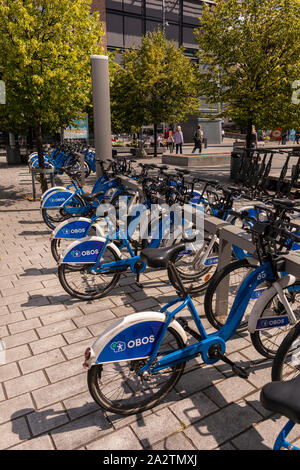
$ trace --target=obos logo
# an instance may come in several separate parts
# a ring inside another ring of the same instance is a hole
[[[66,228],[64,228],[63,227],[62,232],[67,235],[70,234],[70,229]]]
[[[65,198],[50,198],[50,202],[56,203],[57,202],[64,202],[65,200]]]
[[[118,341],[111,344],[111,349],[116,353],[125,351],[126,347],[126,345],[125,343],[121,341]]]
[[[77,250],[73,250],[71,253],[72,256],[76,258],[80,257],[81,256],[81,252]]]
[[[115,353],[122,352],[126,350],[126,348],[131,349],[135,347],[139,347],[143,345],[147,345],[149,343],[153,343],[155,339],[154,335],[150,335],[149,337],[146,336],[142,338],[138,338],[128,341],[127,346],[125,342],[121,341],[117,341],[112,343],[110,347]]]

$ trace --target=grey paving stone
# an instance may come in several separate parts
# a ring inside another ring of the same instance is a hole
[[[184,432],[193,443],[198,450],[210,450],[218,447],[241,432],[251,424],[261,419],[261,416],[251,408],[246,406],[245,402],[241,402],[231,404],[228,406],[188,427]]]
[[[111,427],[101,411],[97,411],[93,413],[73,421],[52,431],[51,434],[54,441],[55,445],[58,450],[69,450],[77,448],[88,443],[88,442],[103,436],[112,430]]]
[[[0,403],[0,424],[5,422],[27,414],[32,412],[34,409],[33,403],[29,393],[25,393],[27,394],[17,396],[17,397],[6,400],[2,403]]]
[[[50,351],[53,349],[59,348],[67,344],[64,338],[61,334],[58,334],[44,339],[35,341],[30,343],[30,347],[35,355],[48,351]]]
[[[40,409],[68,398],[87,390],[87,385],[86,372],[85,372],[76,376],[65,379],[50,385],[48,385],[38,390],[33,391],[32,394],[38,409]]]
[[[255,391],[254,387],[246,380],[236,376],[226,379],[205,390],[205,394],[216,403],[220,407],[226,406],[228,403],[236,401],[245,396]]]
[[[82,341],[89,338],[92,338],[92,336],[88,329],[84,327],[85,328],[80,328],[69,332],[63,333],[63,335],[67,342],[69,344],[78,343],[76,342]]]
[[[33,435],[34,436],[41,434],[59,426],[68,422],[70,422],[66,412],[60,403],[59,403],[32,413],[27,416],[28,422]]]
[[[83,367],[82,365],[83,361],[78,358],[75,359],[67,361],[46,368],[45,371],[50,380],[51,383],[56,382],[65,378],[74,376],[83,372]]]
[[[7,364],[11,362],[17,361],[24,358],[29,357],[32,355],[32,354],[27,344],[25,345],[17,346],[17,347],[9,349],[5,351],[5,363]]]
[[[14,348],[21,345],[27,344],[38,339],[38,337],[35,331],[34,330],[30,330],[28,331],[12,335],[9,336],[4,338],[6,349]]]
[[[145,418],[134,423],[131,426],[134,432],[138,437],[144,448],[146,448],[165,438],[171,434],[175,432],[180,430],[182,426],[179,420],[167,409],[163,409],[145,417]]]
[[[87,450],[138,450],[143,449],[137,438],[129,427],[126,427],[119,430],[109,434],[91,443],[86,446]]]
[[[38,371],[29,374],[12,379],[3,383],[7,394],[9,398],[17,396],[29,391],[35,390],[46,385],[47,385],[47,381],[42,371]]]
[[[79,317],[83,314],[79,308],[74,308],[72,309],[65,309],[58,312],[55,312],[44,315],[40,318],[44,326],[48,325],[65,320],[67,320],[75,317]]]
[[[16,363],[10,363],[12,364],[8,364],[0,366],[0,382],[3,382],[10,379],[20,376],[20,373]]]
[[[57,350],[48,351],[44,353],[19,361],[19,365],[21,369],[23,374],[25,374],[39,370],[43,369],[52,365],[64,362],[65,359],[60,350],[56,349]]]
[[[71,419],[72,420],[90,413],[94,411],[99,410],[99,405],[94,401],[89,392],[90,391],[85,391],[85,392],[78,394],[72,398],[68,398],[64,400],[64,404],[67,412]]]
[[[203,394],[204,393],[199,392],[185,399],[183,399],[170,406],[170,408],[172,411],[180,421],[182,423],[186,426],[200,419],[213,412],[218,410],[218,406],[216,405]]]
[[[6,449],[21,442],[30,438],[30,433],[25,419],[22,417],[14,420],[14,421],[3,424],[0,425],[0,433],[1,437],[0,444],[0,449]]]
[[[150,449],[157,450],[185,450],[190,451],[195,450],[195,449],[192,444],[189,440],[185,435],[184,432],[178,432],[167,437],[160,442],[155,444],[154,445],[149,447]]]
[[[99,310],[101,311],[97,312],[78,317],[73,320],[76,325],[78,328],[89,325],[97,323],[115,318],[115,316],[112,312],[111,310]]]
[[[180,379],[175,388],[182,396],[196,392],[201,390],[219,381],[224,379],[224,377],[215,367],[211,366],[205,366],[190,372],[187,371]]]
[[[31,439],[27,441],[12,447],[11,450],[16,450],[14,451],[21,450],[54,450],[54,447],[49,435],[45,435],[35,438]]]
[[[40,321],[37,317],[32,319],[26,320],[11,324],[10,323],[8,327],[9,329],[11,334],[15,334],[21,332],[37,328],[41,326],[42,326]]]
[[[36,330],[38,334],[41,339],[48,337],[54,336],[54,335],[75,329],[76,327],[72,321],[70,320],[67,320],[59,322],[47,326],[41,327]]]

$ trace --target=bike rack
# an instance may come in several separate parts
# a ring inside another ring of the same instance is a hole
[[[231,262],[232,258],[232,245],[235,245],[253,255],[255,252],[255,247],[251,240],[250,234],[244,230],[218,218],[204,214],[204,231],[210,234],[217,235],[219,240],[219,256],[218,271]],[[298,254],[295,252],[282,256],[285,260],[285,271],[300,279],[300,250]],[[228,300],[229,286],[222,282],[216,293],[217,295],[216,304],[217,312],[222,311],[227,304]],[[140,186],[130,178],[124,176],[120,176],[122,183],[132,190],[141,192]],[[192,206],[187,206],[186,210],[191,212],[193,222],[196,222],[195,211]],[[163,203],[165,199],[158,197],[158,202]],[[298,224],[295,220],[292,222]],[[299,223],[299,231],[300,229],[300,221]]]
[[[33,199],[35,202],[36,198],[36,190],[35,183],[36,183],[35,179],[36,175],[42,174],[49,175],[50,179],[51,187],[55,187],[54,168],[47,169],[33,168],[35,167],[31,168],[32,181],[32,185]]]

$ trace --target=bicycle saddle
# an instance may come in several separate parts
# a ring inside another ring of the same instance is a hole
[[[146,248],[141,251],[140,256],[140,260],[146,263],[149,267],[156,268],[167,268],[168,264],[171,259],[176,257],[179,253],[181,251],[185,250],[185,243],[181,243],[169,247],[157,248]]]
[[[81,197],[84,201],[89,202],[93,201],[99,196],[104,194],[104,192],[103,191],[99,191],[95,193],[85,193],[81,195]]]
[[[285,416],[294,422],[298,424],[300,423],[300,402],[299,398],[300,394],[300,375],[289,381],[281,382],[277,381],[266,384],[262,389],[260,397],[261,404],[267,409]]]

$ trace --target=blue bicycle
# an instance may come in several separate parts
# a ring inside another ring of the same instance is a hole
[[[278,271],[282,268],[282,264],[273,253],[274,237],[280,236],[282,245],[284,237],[299,241],[299,237],[278,226],[257,222],[252,229],[261,263],[255,270],[248,275],[241,285],[227,320],[223,327],[215,333],[207,334],[189,294],[182,283],[172,259],[184,249],[184,244],[161,249],[144,249],[139,258],[151,268],[169,268],[176,280],[179,297],[166,305],[158,312],[142,312],[122,318],[102,333],[91,347],[86,350],[84,366],[88,369],[88,386],[93,399],[104,409],[111,412],[128,415],[142,412],[154,406],[168,394],[179,380],[184,370],[186,362],[201,355],[203,362],[207,364],[213,364],[220,360],[230,365],[235,373],[242,378],[248,378],[248,371],[225,357],[226,343],[236,332],[252,294],[258,286],[266,281],[270,282],[270,289],[277,288],[283,302],[288,303],[282,289],[283,281],[279,279]],[[187,307],[197,328],[197,330],[190,328],[185,319],[175,319],[176,315]],[[290,308],[286,321],[296,323],[297,319]],[[193,343],[188,345],[186,331],[197,340]],[[274,328],[274,324],[269,320],[268,329]],[[286,283],[293,282],[291,278]]]

